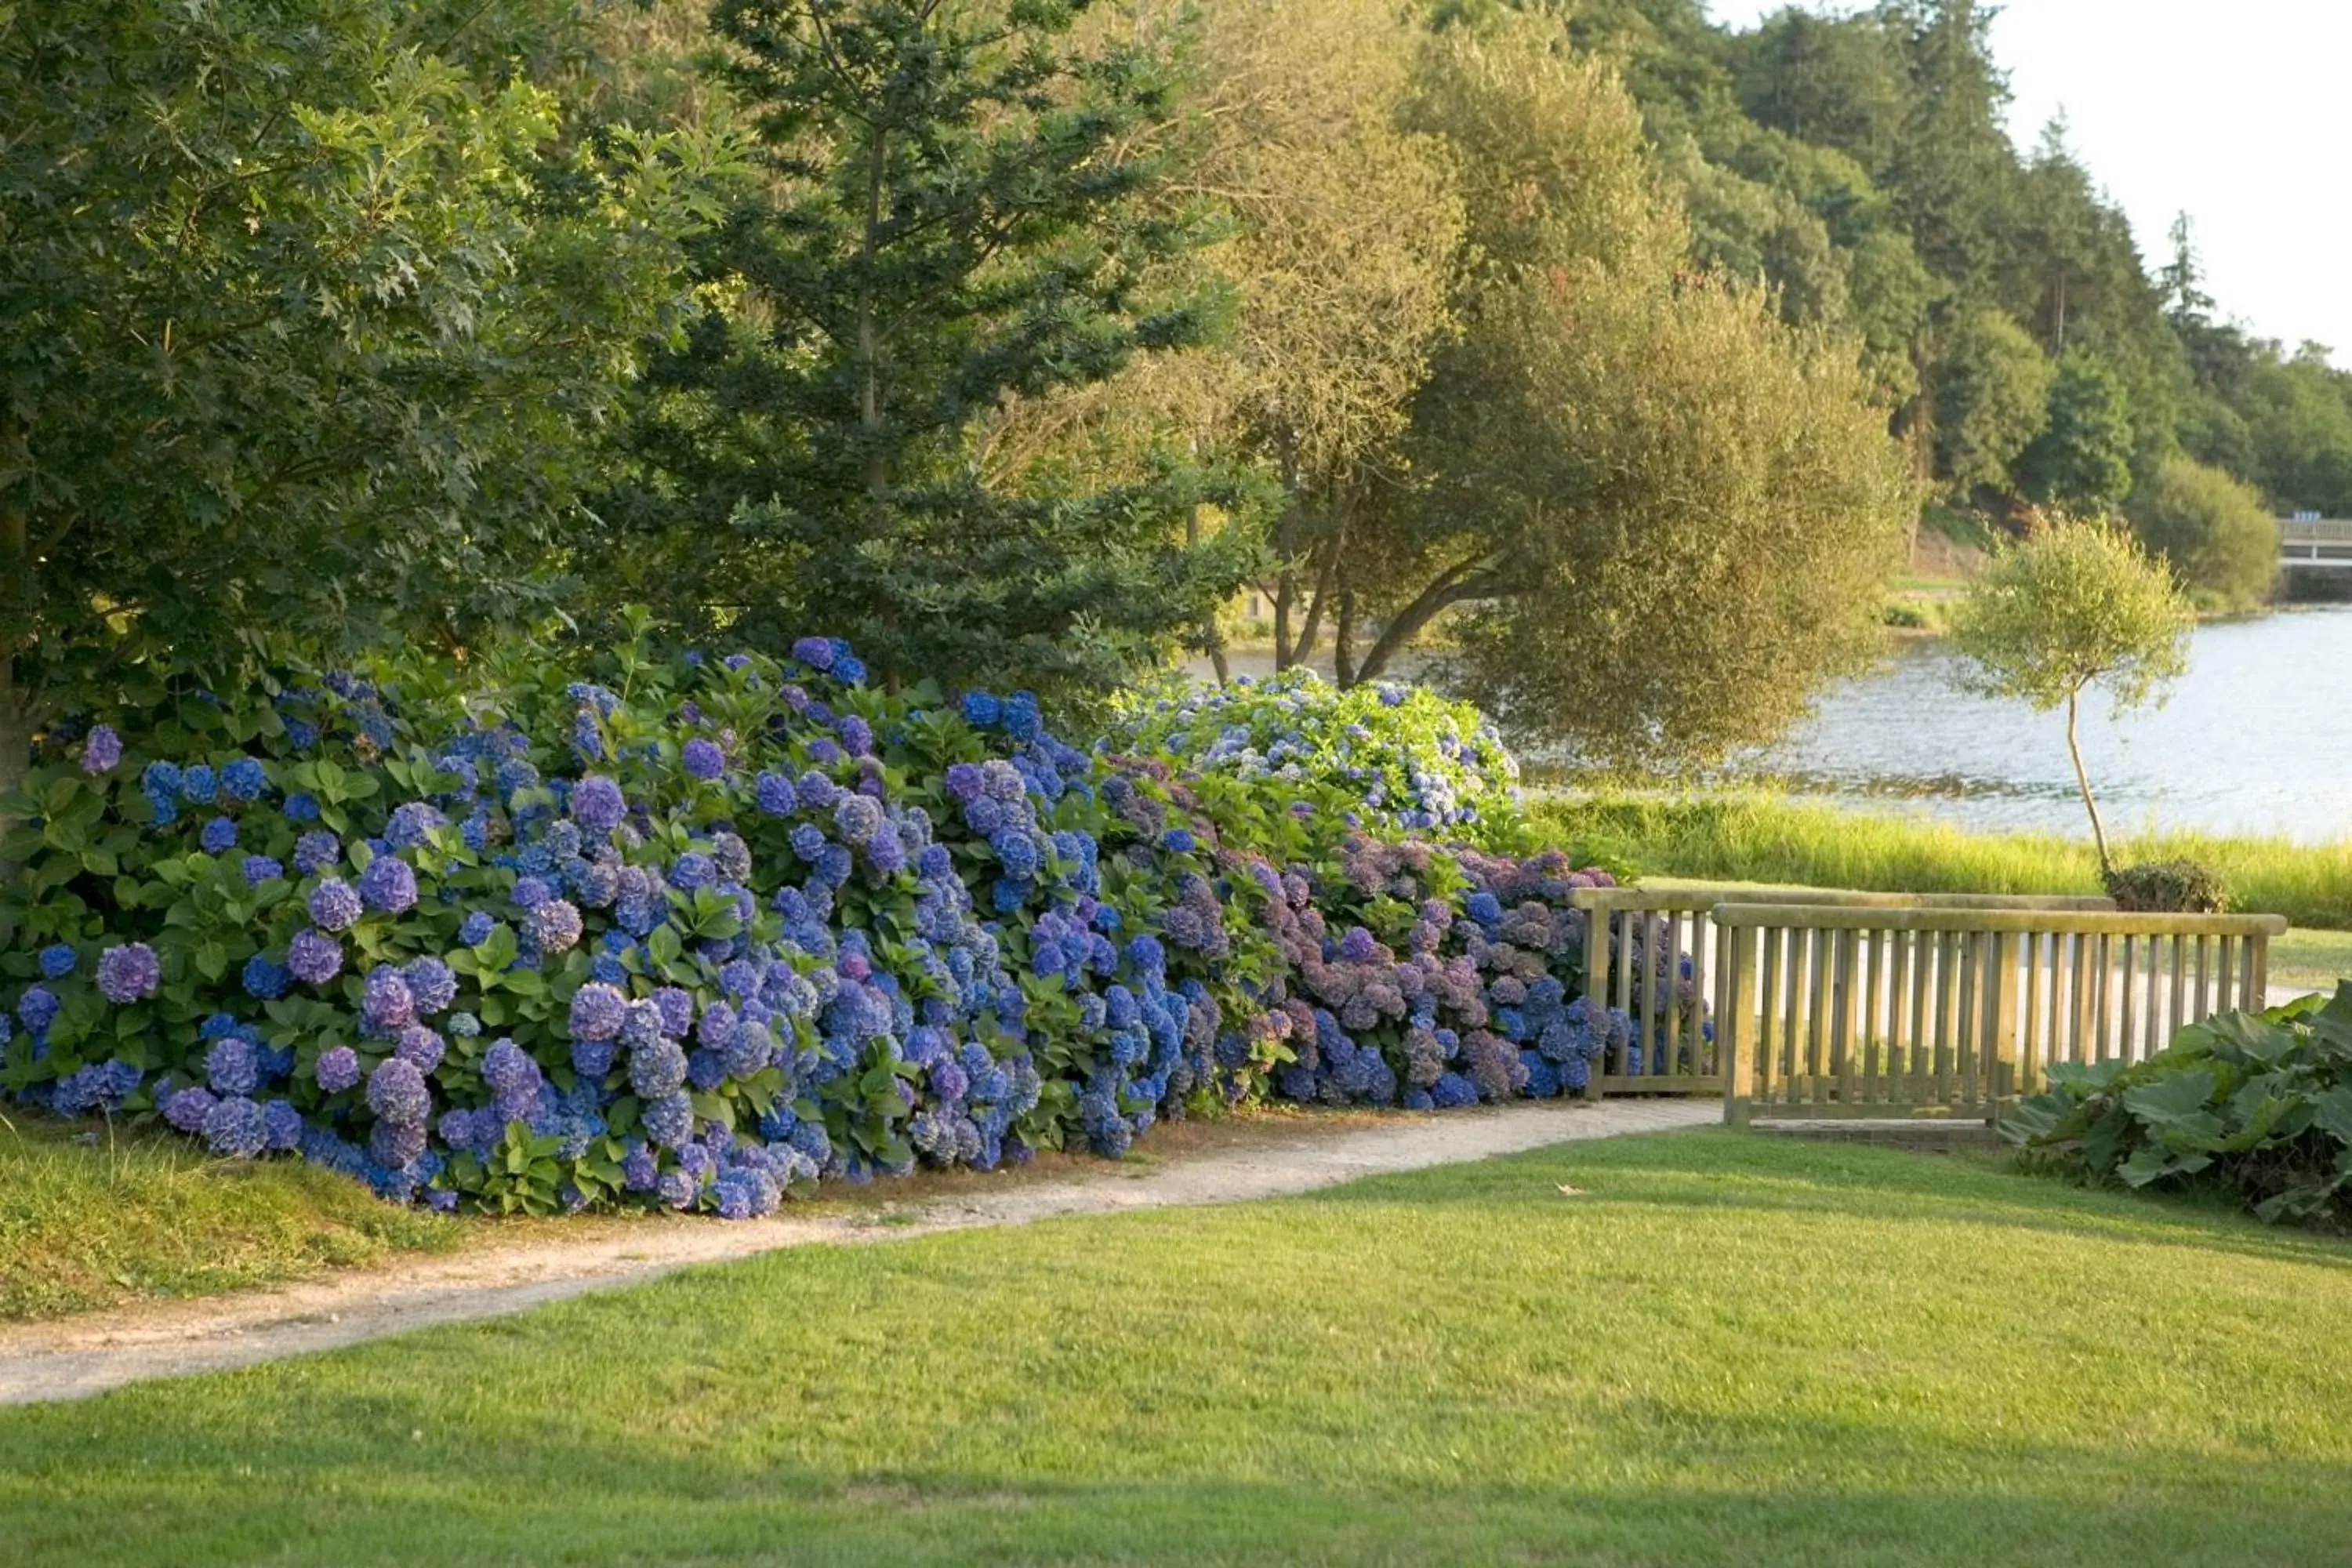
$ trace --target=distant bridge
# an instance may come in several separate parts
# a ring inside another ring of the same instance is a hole
[[[2302,571],[2352,571],[2352,520],[2296,518],[2281,520],[2280,568]]]

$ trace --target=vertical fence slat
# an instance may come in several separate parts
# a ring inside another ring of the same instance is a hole
[[[1809,931],[1809,985],[1804,1029],[1804,1091],[1801,1097],[1810,1103],[1820,1103],[1822,1099],[1824,1040],[1827,1020],[1827,982],[1834,944],[1830,933],[1817,930]]]
[[[1762,989],[1760,999],[1760,1016],[1756,1045],[1757,1067],[1757,1100],[1769,1104],[1771,1098],[1770,1056],[1775,1047],[1773,1019],[1779,1008],[1781,984],[1783,933],[1776,929],[1760,930]]]
[[[2267,1007],[2268,937],[2254,934],[2246,939],[2245,984],[2244,1010],[2258,1013]]]
[[[2025,993],[2019,1051],[2019,1081],[2014,1092],[2021,1096],[2038,1091],[2042,1062],[2042,956],[2043,936],[2039,932],[2028,932],[2022,940]]]
[[[1859,1047],[1863,1053],[1861,1095],[1863,1101],[1875,1103],[1880,1098],[1880,1056],[1885,1047],[1879,1026],[1880,1010],[1883,998],[1881,968],[1885,954],[1883,932],[1874,931],[1864,934],[1864,1020],[1859,1032]]]
[[[2235,976],[2236,940],[2226,935],[2218,939],[2217,970],[2218,979],[2215,1012],[2227,1011],[2235,1006]]]
[[[1861,933],[1849,930],[1838,933],[1834,1008],[1832,1028],[1832,1068],[1837,1079],[1839,1101],[1846,1106],[1854,1103],[1855,1074],[1853,1054],[1855,1036],[1853,1019],[1857,1000],[1855,970]]]
[[[2137,1045],[2135,980],[2137,970],[2136,938],[2127,935],[2123,939],[2120,969],[2121,994],[2119,1002],[2120,1033],[2117,1054],[2127,1059],[2133,1058]]]
[[[2170,943],[2169,1008],[2169,1033],[2176,1033],[2189,1021],[2186,1012],[2184,939],[2176,935]]]
[[[1725,979],[1718,994],[1717,1049],[1722,1073],[1726,1124],[1735,1126],[1746,1124],[1749,1099],[1738,1078],[1743,1047],[1746,1043],[1748,1011],[1745,1003],[1747,974],[1744,962],[1748,933],[1740,928],[1720,929],[1719,952]]]
[[[1679,1074],[1682,1070],[1680,1051],[1684,1037],[1683,1016],[1685,1009],[1681,967],[1683,960],[1683,917],[1679,911],[1669,911],[1665,949],[1666,979],[1664,1071]]]

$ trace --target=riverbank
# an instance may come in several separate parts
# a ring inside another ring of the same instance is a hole
[[[2095,856],[2089,843],[2041,832],[1973,833],[1943,822],[1846,810],[1754,791],[1679,796],[1559,792],[1534,799],[1529,808],[1544,838],[1622,859],[1645,874],[1686,878],[1777,882],[1886,891],[2093,895],[2100,890]],[[2352,840],[2312,847],[2281,839],[2178,832],[2117,837],[2112,841],[2119,863],[2177,858],[2195,858],[2222,872],[2239,910],[2284,914],[2294,926],[2352,931]]]

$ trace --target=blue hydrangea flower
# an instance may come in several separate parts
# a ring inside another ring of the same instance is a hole
[[[242,985],[247,994],[257,1000],[276,1000],[285,995],[291,987],[293,976],[286,966],[271,960],[265,953],[257,953],[247,960],[241,975]]]
[[[593,982],[581,987],[574,994],[570,1005],[569,1030],[573,1040],[604,1041],[617,1037],[627,1011],[627,997],[613,985]]]
[[[236,847],[238,840],[238,827],[236,820],[226,816],[215,816],[207,821],[200,831],[199,845],[205,852],[217,856]]]
[[[39,953],[39,969],[44,978],[52,980],[62,979],[72,973],[78,963],[78,952],[71,944],[59,942],[44,948]]]
[[[268,783],[266,770],[262,762],[248,756],[239,756],[225,765],[220,772],[220,792],[229,800],[239,803],[248,803],[258,799],[268,790]]]
[[[693,778],[705,781],[716,779],[725,771],[725,754],[718,743],[707,738],[698,737],[687,742],[681,751],[681,761],[686,772]]]
[[[486,911],[477,910],[468,913],[461,924],[458,934],[458,942],[466,947],[475,947],[488,940],[498,924],[497,921]]]
[[[282,808],[282,814],[289,820],[298,824],[318,820],[320,811],[320,804],[314,794],[304,791],[289,795]]]
[[[690,1100],[681,1089],[649,1100],[641,1108],[640,1118],[646,1135],[657,1147],[677,1149],[688,1142],[692,1135],[693,1113]],[[683,1173],[670,1172],[664,1178],[665,1182]]]
[[[217,794],[217,780],[214,771],[208,764],[197,763],[182,770],[180,776],[179,795],[185,803],[197,805],[213,805]]]
[[[205,1073],[208,1085],[216,1094],[226,1096],[250,1095],[261,1083],[256,1048],[250,1040],[233,1035],[215,1039],[205,1055]]]
[[[284,876],[285,867],[274,858],[261,855],[251,855],[244,858],[240,866],[242,877],[248,887],[257,887],[266,882]]]

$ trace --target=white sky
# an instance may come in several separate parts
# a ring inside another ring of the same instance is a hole
[[[2352,177],[2352,0],[2008,0],[1992,24],[1993,56],[2010,75],[2011,138],[2030,152],[2044,122],[2063,107],[2079,159],[2129,216],[2151,267],[2169,255],[2167,232],[2177,212],[2189,212],[2219,312],[2292,346],[2308,338],[2330,345],[2336,364],[2352,368],[2352,203],[2344,199]],[[1716,20],[1743,28],[1782,8],[1786,0],[1709,0]],[[1805,8],[1838,15],[1861,8],[1853,0],[1817,1]]]

